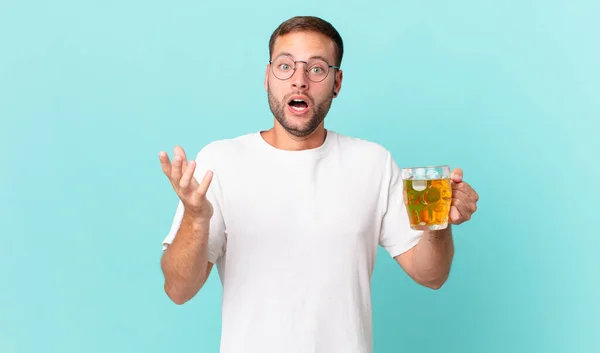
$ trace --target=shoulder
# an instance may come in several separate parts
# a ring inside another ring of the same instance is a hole
[[[242,152],[247,150],[254,142],[256,137],[255,132],[234,137],[215,140],[202,147],[197,154],[197,159],[208,160],[231,159],[231,157],[237,156]]]
[[[354,158],[364,160],[371,160],[380,163],[387,163],[391,157],[391,152],[383,145],[381,143],[353,136],[345,135],[334,132],[336,140],[339,146],[340,153],[345,154]]]

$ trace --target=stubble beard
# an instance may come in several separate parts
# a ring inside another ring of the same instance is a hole
[[[313,133],[323,121],[329,110],[330,109],[333,97],[333,93],[330,94],[324,101],[317,105],[314,104],[314,100],[310,97],[310,106],[313,111],[311,116],[307,123],[306,123],[301,126],[295,126],[286,118],[287,102],[290,100],[285,97],[280,101],[273,95],[269,86],[268,89],[268,100],[271,111],[275,118],[287,132],[296,137],[306,137]],[[290,93],[288,97],[292,95],[297,93]]]

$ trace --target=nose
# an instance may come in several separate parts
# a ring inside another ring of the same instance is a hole
[[[296,65],[296,69],[291,79],[292,87],[295,89],[300,90],[304,90],[308,88],[308,80],[307,76],[306,69],[304,66],[305,62],[297,62]]]

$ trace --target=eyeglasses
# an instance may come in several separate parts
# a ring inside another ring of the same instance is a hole
[[[330,65],[322,59],[314,59],[307,61],[295,61],[286,56],[281,56],[270,62],[271,66],[271,70],[275,77],[281,80],[288,80],[295,72],[297,67],[296,64],[300,62],[306,65],[305,71],[308,75],[309,80],[313,82],[322,82],[328,75],[330,68],[339,69],[339,67]]]

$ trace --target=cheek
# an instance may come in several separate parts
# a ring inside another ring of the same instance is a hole
[[[278,98],[282,98],[285,94],[285,90],[281,83],[279,82],[275,82],[272,80],[270,80],[268,85],[268,89],[273,96]]]
[[[328,100],[332,98],[333,96],[333,88],[332,88],[328,86],[323,86],[321,87],[315,88],[311,94],[313,98],[317,104]]]
[[[283,92],[275,86],[274,88],[272,84],[268,89],[269,98],[270,104],[274,104],[278,106],[282,106],[284,105],[283,100],[284,102],[284,94],[280,93]]]
[[[335,89],[335,85],[332,79],[330,82],[330,78],[329,78],[325,80],[325,81],[318,84],[313,87],[315,91],[315,94],[319,94],[319,96],[323,97],[327,97],[331,95]]]

